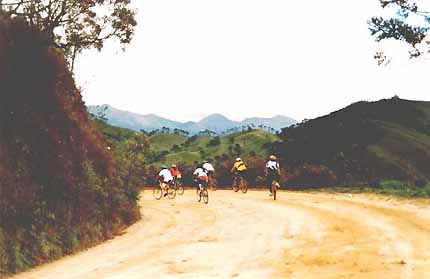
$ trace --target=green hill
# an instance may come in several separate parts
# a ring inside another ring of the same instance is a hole
[[[409,185],[424,185],[430,178],[430,115],[430,102],[411,101],[395,98],[376,102],[359,102],[329,115],[305,122],[283,130],[280,136],[284,141],[275,146],[284,164],[299,170],[297,174],[306,172],[302,166],[307,165],[307,170],[316,166],[328,170],[335,181],[340,184],[355,185],[373,183],[383,180],[398,180],[405,181]]]
[[[174,145],[178,145],[178,146],[186,142],[187,138],[188,137],[172,134],[159,134],[149,137],[149,141],[153,150],[160,151],[166,150],[170,150]]]
[[[190,172],[195,168],[196,164],[205,159],[211,160],[217,170],[217,178],[220,184],[228,186],[231,182],[231,177],[229,173],[233,160],[239,156],[243,158],[250,168],[254,180],[258,175],[262,175],[262,171],[264,167],[264,161],[267,157],[269,147],[280,140],[278,136],[261,130],[252,130],[247,132],[237,133],[222,137],[197,136],[189,137],[185,137],[172,134],[157,134],[146,138],[149,144],[144,153],[144,166],[141,171],[137,171],[143,176],[148,176],[144,180],[149,184],[154,183],[153,179],[161,165],[165,164],[170,165],[174,163],[179,165],[186,178],[185,183],[192,183]],[[127,148],[127,143],[133,143],[143,134],[134,131],[110,125],[100,121],[96,121],[98,126],[105,136],[107,140],[117,152],[116,153],[123,154]]]
[[[173,135],[158,135],[154,138],[150,138],[151,145],[153,150],[163,151],[164,150],[166,154],[160,162],[169,164],[173,163],[182,162],[189,164],[193,164],[195,160],[199,162],[205,159],[209,159],[213,161],[218,161],[223,157],[228,157],[231,161],[236,157],[240,156],[246,159],[251,156],[256,156],[267,157],[267,152],[264,145],[280,140],[277,136],[267,132],[258,130],[255,130],[246,132],[234,134],[223,137],[193,136],[187,139]],[[176,148],[171,147],[176,144]]]

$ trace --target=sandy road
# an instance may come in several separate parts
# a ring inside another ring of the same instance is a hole
[[[41,279],[82,279],[201,278],[388,278],[430,278],[430,201],[398,201],[383,197],[364,195],[355,196],[340,194],[310,194],[281,192],[277,201],[270,200],[266,192],[254,191],[242,194],[225,191],[210,192],[209,205],[197,204],[194,191],[190,190],[173,200],[154,201],[151,190],[145,190],[141,200],[143,219],[129,228],[124,235],[82,253],[45,265],[12,278]]]

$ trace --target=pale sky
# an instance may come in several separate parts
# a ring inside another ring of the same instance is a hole
[[[138,10],[136,35],[133,42],[123,53],[117,44],[110,42],[102,52],[88,51],[80,56],[75,70],[78,85],[82,87],[84,100],[87,104],[110,104],[117,108],[144,114],[152,113],[178,121],[198,120],[211,113],[221,113],[234,120],[240,120],[251,116],[270,117],[276,115],[285,115],[299,120],[321,116],[360,100],[375,100],[391,97],[396,94],[405,99],[430,100],[428,76],[430,69],[430,61],[426,59],[409,60],[407,51],[399,43],[394,42],[377,45],[368,33],[367,21],[370,17],[381,13],[378,0],[313,0],[307,1],[261,0],[134,0],[134,4]],[[392,55],[392,62],[386,67],[378,66],[373,58],[374,52],[380,48]]]

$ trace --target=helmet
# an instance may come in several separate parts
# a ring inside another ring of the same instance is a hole
[[[169,168],[165,165],[164,165],[160,168],[162,169],[166,169]]]
[[[203,160],[202,164],[208,163],[208,160]]]
[[[243,160],[239,157],[234,160],[237,162],[239,162]]]
[[[172,164],[171,166],[172,168],[176,168],[177,167],[176,164]]]
[[[277,160],[277,157],[276,156],[272,154],[272,155],[269,156],[269,159],[273,161]]]

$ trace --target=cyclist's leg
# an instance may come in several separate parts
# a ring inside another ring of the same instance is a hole
[[[200,190],[199,189],[199,182],[200,182],[199,178],[197,178],[193,181],[195,182],[196,191]]]
[[[206,191],[209,185],[209,177],[207,177],[205,181],[204,179],[202,182],[203,189],[206,189]]]
[[[242,179],[243,179],[244,183],[246,183],[246,170],[242,171],[240,171],[239,174]]]
[[[163,181],[162,181],[160,185],[162,189],[162,191],[164,194],[164,196],[166,196],[168,192],[167,189],[167,187],[168,183],[167,183]]]
[[[267,180],[266,182],[270,192],[272,195],[272,187],[273,175],[270,171],[267,176]]]

